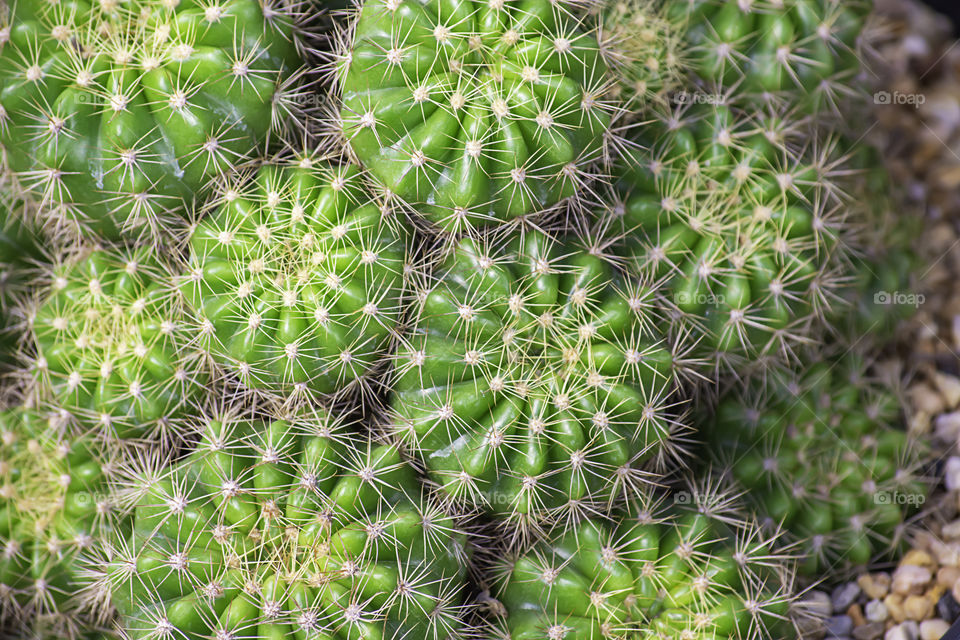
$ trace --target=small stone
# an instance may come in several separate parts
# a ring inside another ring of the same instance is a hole
[[[864,610],[866,619],[872,622],[883,622],[887,620],[889,616],[888,610],[885,604],[879,600],[870,600],[865,606]]]
[[[906,618],[903,608],[903,596],[896,594],[889,594],[883,601],[883,602],[887,609],[890,617],[897,623],[903,622]]]
[[[960,618],[960,605],[949,590],[939,600],[936,607],[938,616],[943,619],[951,623]]]
[[[950,625],[942,619],[934,619],[925,621],[920,624],[920,640],[940,640],[946,633],[949,629]]]
[[[872,599],[882,599],[888,594],[891,583],[891,578],[887,573],[862,574],[858,579],[858,584],[866,595]]]
[[[831,602],[829,596],[821,591],[809,591],[800,603],[804,615],[798,618],[798,629],[802,638],[822,638],[824,633],[824,623],[831,613]]]
[[[915,622],[910,621],[890,628],[884,636],[884,640],[916,640],[919,633],[919,631]]]
[[[832,616],[826,620],[825,624],[826,638],[831,639],[841,638],[847,636],[852,632],[854,625],[852,619],[845,615]]]
[[[945,442],[955,442],[960,434],[960,411],[954,411],[949,413],[941,414],[934,419],[934,434],[941,440]]]
[[[947,459],[944,470],[944,481],[946,488],[950,491],[960,488],[960,457],[952,456]]]
[[[934,381],[947,405],[951,409],[956,409],[960,402],[960,379],[937,371],[934,375]]]
[[[943,412],[946,406],[945,400],[940,393],[925,383],[920,383],[911,388],[908,393],[912,402],[912,406],[919,412],[923,412],[929,415],[936,415]]]
[[[934,539],[931,543],[932,549],[937,558],[938,562],[943,566],[956,567],[960,566],[960,543],[956,542],[945,543]]]
[[[855,640],[877,640],[884,635],[885,625],[881,622],[876,622],[855,628],[852,635]]]
[[[893,573],[892,580],[892,588],[895,593],[906,595],[913,593],[920,593],[926,585],[932,578],[931,570],[923,566],[909,565],[902,565]]]
[[[920,595],[911,595],[906,598],[903,607],[906,618],[911,620],[920,621],[924,620],[930,617],[933,613],[936,601]]]
[[[866,619],[865,619],[860,605],[855,603],[850,606],[846,611],[846,613],[853,621],[855,626],[862,626],[868,623]]]
[[[930,568],[934,568],[936,564],[930,554],[923,550],[917,549],[912,549],[904,556],[900,563],[901,566],[918,566]]]
[[[956,539],[960,539],[960,519],[957,519],[943,526],[941,532],[942,537],[949,540]]]
[[[839,586],[832,591],[831,596],[831,601],[834,613],[839,613],[843,612],[851,606],[857,599],[861,592],[860,586],[853,582]]]
[[[937,584],[949,589],[960,579],[960,567],[946,566],[941,568],[937,571],[936,578]]]

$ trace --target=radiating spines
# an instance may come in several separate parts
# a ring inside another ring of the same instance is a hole
[[[20,629],[24,638],[83,638],[89,632],[104,628],[111,612],[108,603],[90,601],[84,596],[90,582],[83,567],[87,557],[125,526],[110,489],[110,483],[122,462],[123,452],[90,436],[75,437],[67,435],[64,423],[55,415],[24,408],[11,408],[0,412],[0,470],[3,482],[1,535],[4,549],[0,582],[0,616]]]
[[[424,462],[430,477],[453,500],[504,516],[510,528],[528,535],[539,526],[592,510],[651,481],[650,474],[666,459],[682,458],[684,426],[682,400],[675,395],[675,380],[681,366],[654,313],[643,302],[650,292],[640,283],[624,279],[603,256],[551,238],[537,230],[526,229],[497,240],[464,239],[455,245],[414,300],[408,331],[395,357],[388,430]]]
[[[27,310],[32,344],[23,353],[24,366],[32,379],[32,390],[40,406],[58,413],[79,432],[95,432],[105,438],[177,438],[177,424],[203,400],[201,391],[207,380],[207,357],[197,349],[182,314],[182,305],[171,274],[174,268],[148,249],[124,250],[88,249],[63,263],[54,265],[36,303]]]
[[[392,447],[352,441],[326,414],[316,413],[260,422],[226,416],[206,423],[196,449],[169,468],[149,464],[130,476],[134,529],[131,538],[118,540],[102,582],[113,594],[127,636],[139,638],[192,633],[226,637],[277,638],[295,634],[332,639],[373,636],[399,640],[410,637],[459,638],[468,631],[461,614],[466,542],[456,519],[431,504],[411,469]]]
[[[468,231],[540,212],[573,195],[592,163],[603,156],[604,137],[615,107],[606,100],[612,84],[594,32],[577,16],[576,3],[527,2],[410,3],[370,0],[360,6],[339,61],[343,135],[352,154],[385,189],[405,201],[443,231]]]
[[[634,502],[630,510],[585,520],[516,554],[492,553],[485,576],[498,615],[489,615],[485,638],[549,638],[553,640],[580,638],[641,638],[651,640],[686,637],[697,638],[729,637],[748,638],[785,637],[791,627],[792,583],[789,557],[772,550],[772,540],[730,507],[729,497],[704,484],[699,488],[666,496],[650,493]]]
[[[0,141],[22,185],[33,193],[49,226],[63,228],[70,234],[115,239],[123,237],[155,242],[181,227],[184,211],[207,193],[213,180],[266,152],[267,141],[290,127],[289,111],[297,109],[296,69],[301,65],[295,43],[296,6],[291,3],[244,0],[204,3],[147,0],[131,3],[15,3],[4,7],[5,19],[16,26],[0,44],[0,75],[5,79],[0,101]]]
[[[734,488],[743,492],[750,509],[765,526],[782,527],[801,558],[800,570],[811,578],[826,572],[843,573],[895,551],[901,544],[909,518],[925,501],[927,488],[921,465],[923,446],[902,429],[900,407],[896,395],[870,376],[869,367],[854,353],[819,364],[813,364],[793,379],[772,377],[767,388],[753,387],[740,398],[734,395],[722,400],[714,419],[704,421],[710,456],[723,467]]]
[[[211,355],[225,375],[236,378],[243,387],[274,397],[302,401],[319,396],[336,396],[355,391],[370,396],[368,379],[395,339],[402,311],[401,298],[415,268],[411,234],[404,219],[387,202],[372,198],[357,167],[302,159],[262,166],[254,177],[229,184],[211,204],[209,213],[195,225],[190,238],[188,264],[180,283],[198,338],[198,345]]]

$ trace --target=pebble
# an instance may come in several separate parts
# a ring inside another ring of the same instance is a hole
[[[855,640],[877,640],[884,636],[885,626],[882,622],[876,622],[855,628],[852,635]]]
[[[915,595],[911,595],[906,598],[903,607],[905,617],[910,620],[919,621],[925,620],[931,616],[934,610],[936,600],[931,600],[925,596]]]
[[[936,580],[937,584],[948,589],[952,588],[955,583],[960,579],[960,567],[946,566],[941,568],[937,571]]]
[[[825,623],[826,639],[834,639],[849,636],[852,631],[854,626],[853,621],[849,616],[843,615],[836,615],[827,619]]]
[[[947,459],[944,471],[944,483],[948,491],[952,491],[960,489],[960,457],[952,456]]]
[[[925,621],[920,624],[920,640],[940,640],[950,627],[948,623],[941,619],[933,619]]]
[[[954,597],[952,593],[948,591],[938,601],[936,609],[939,617],[951,623],[960,618],[960,605]]]
[[[855,626],[862,626],[868,623],[867,622],[863,614],[861,606],[858,604],[853,604],[847,609],[846,614],[852,619]]]
[[[943,526],[941,533],[942,537],[949,539],[960,539],[960,519],[951,522]]]
[[[919,633],[919,628],[916,622],[908,621],[890,628],[884,636],[884,640],[917,640]]]
[[[889,592],[891,583],[891,579],[889,575],[884,573],[862,574],[858,579],[858,584],[864,592],[869,598],[879,600],[884,598]]]
[[[868,602],[865,606],[864,611],[866,619],[871,622],[883,622],[887,620],[889,616],[888,610],[882,601],[874,599]]]
[[[960,379],[953,376],[937,372],[934,376],[934,381],[949,409],[955,409],[960,403]]]
[[[936,437],[945,442],[956,442],[960,434],[960,411],[954,411],[949,413],[939,415],[934,420],[934,433]]]
[[[900,566],[918,566],[930,568],[935,568],[936,564],[933,558],[930,554],[923,550],[919,549],[913,549],[906,553],[900,562]]]
[[[831,601],[834,613],[840,613],[845,612],[850,606],[854,604],[861,593],[861,588],[857,583],[851,582],[834,589],[831,594]]]
[[[892,580],[892,588],[895,593],[905,595],[921,591],[926,584],[932,579],[932,574],[929,568],[915,565],[902,565],[893,573]]]
[[[897,623],[903,622],[906,618],[906,617],[903,607],[903,597],[897,594],[889,594],[883,601],[883,602],[887,609],[890,617]]]

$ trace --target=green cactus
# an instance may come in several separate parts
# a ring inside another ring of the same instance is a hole
[[[586,520],[557,536],[546,539],[525,552],[496,561],[488,574],[493,598],[486,603],[501,614],[484,637],[502,640],[598,640],[605,637],[626,640],[713,640],[723,638],[754,640],[791,637],[787,633],[791,600],[787,559],[769,550],[769,544],[756,527],[725,511],[725,497],[707,491],[677,494],[674,505],[648,495],[642,507],[632,514]]]
[[[142,0],[97,2],[20,0],[4,4],[0,25],[0,142],[7,151],[10,167],[41,204],[52,224],[78,226],[80,231],[114,239],[122,234],[138,236],[169,229],[171,218],[218,177],[263,150],[268,134],[279,130],[291,102],[285,86],[300,63],[294,45],[294,15],[287,4],[252,0],[194,1]]]
[[[193,350],[169,269],[146,249],[127,251],[92,250],[67,263],[55,266],[38,307],[31,314],[31,329],[34,352],[27,355],[38,401],[68,418],[82,431],[95,431],[108,437],[160,436],[175,435],[177,422],[185,416],[205,382],[205,361],[201,354]]]
[[[820,117],[830,112],[837,112],[845,99],[856,91],[854,85],[862,67],[858,53],[860,35],[872,6],[870,0],[683,0],[669,3],[668,13],[673,20],[686,19],[685,37],[691,69],[706,91],[733,92],[741,103],[761,104],[773,107],[776,112],[788,112],[795,109]]]
[[[466,543],[454,520],[424,501],[414,471],[401,460],[395,447],[351,444],[334,421],[322,414],[264,423],[228,418],[208,421],[196,449],[170,468],[158,469],[150,465],[128,482],[134,522],[133,537],[119,542],[103,579],[121,615],[120,625],[129,639],[154,637],[346,640],[353,637],[398,640],[413,638],[457,639],[466,628],[460,619]]]
[[[83,557],[125,525],[115,511],[108,484],[118,466],[116,457],[90,437],[66,438],[57,420],[30,409],[8,409],[0,413],[0,479],[2,483],[0,530],[3,552],[0,562],[0,618],[17,625],[22,638],[69,639],[80,638],[102,626],[109,611],[103,603],[87,600],[84,595],[88,582]]]
[[[740,490],[763,524],[785,530],[803,556],[801,572],[809,577],[836,576],[899,549],[909,513],[924,503],[927,491],[920,474],[922,447],[899,428],[900,404],[892,393],[868,377],[862,361],[853,354],[840,359],[811,365],[799,377],[773,382],[769,390],[750,389],[743,397],[724,398],[714,416],[704,419],[707,447],[715,461],[727,468],[735,489]]]
[[[47,261],[42,238],[35,226],[23,200],[15,195],[13,189],[4,178],[0,176],[0,353],[12,354],[25,335],[24,319],[20,312],[25,302],[29,300],[35,279],[40,269]],[[0,367],[7,367],[13,359],[8,356]]]
[[[408,258],[408,234],[403,220],[366,194],[356,166],[315,165],[304,159],[297,165],[266,165],[252,182],[227,191],[213,203],[214,211],[197,225],[190,240],[189,270],[181,285],[201,337],[200,345],[248,388],[285,396],[309,393],[332,394],[356,387],[384,354],[396,332]]]
[[[542,210],[575,193],[585,179],[589,163],[600,157],[611,114],[604,101],[611,82],[594,34],[573,17],[573,4],[543,0],[444,3],[440,1],[365,0],[353,27],[348,50],[341,55],[342,130],[354,154],[383,187],[417,208],[418,212],[443,229],[456,231],[498,223]]]
[[[698,353],[709,366],[728,370],[783,362],[822,327],[824,316],[843,306],[839,296],[847,284],[856,226],[865,222],[849,204],[845,141],[833,138],[811,147],[796,146],[792,138],[799,132],[788,123],[774,118],[755,120],[723,104],[670,109],[644,131],[639,139],[645,150],[633,152],[609,201],[596,212],[595,242],[609,242],[625,255],[630,270],[650,281],[662,283],[663,305],[671,310],[679,332],[699,338]]]
[[[528,525],[571,515],[649,482],[643,464],[654,465],[675,453],[673,438],[683,431],[673,393],[679,364],[658,331],[650,289],[622,280],[599,255],[554,241],[536,230],[487,244],[468,238],[459,242],[420,293],[407,338],[397,353],[389,429],[422,458],[432,479],[457,500],[507,516],[524,532]]]

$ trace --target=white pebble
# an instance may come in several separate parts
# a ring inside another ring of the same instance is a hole
[[[949,629],[949,624],[941,619],[935,619],[931,620],[926,620],[920,624],[920,636],[921,640],[940,640],[946,633]]]
[[[887,608],[881,600],[872,600],[865,605],[864,612],[865,618],[871,622],[882,622],[887,620],[889,614]]]
[[[952,456],[947,461],[945,467],[945,484],[948,490],[952,491],[955,490],[960,489],[960,457]]]

